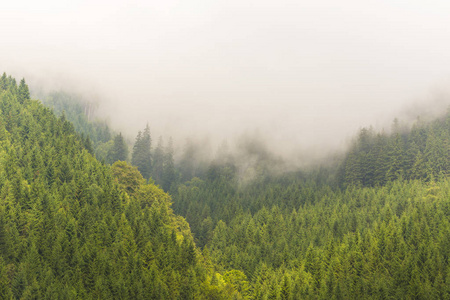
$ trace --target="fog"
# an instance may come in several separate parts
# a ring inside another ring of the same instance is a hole
[[[362,126],[388,127],[394,117],[413,119],[423,112],[435,113],[444,110],[449,104],[447,88],[450,82],[450,1],[333,1],[329,0],[307,1],[266,0],[250,1],[227,0],[205,1],[148,0],[144,1],[44,1],[9,1],[0,5],[0,69],[19,78],[25,77],[32,88],[61,89],[79,93],[100,103],[99,107],[103,115],[111,121],[112,127],[133,137],[149,122],[155,142],[158,136],[172,136],[179,148],[187,138],[206,139],[216,145],[253,133],[265,139],[271,150],[284,155],[295,153],[323,153],[341,146]]]

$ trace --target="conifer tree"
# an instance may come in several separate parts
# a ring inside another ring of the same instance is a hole
[[[8,82],[6,73],[4,72],[0,79],[0,89],[5,90],[6,90],[8,86]]]
[[[13,94],[17,94],[17,84],[16,79],[10,76],[8,76],[8,88]]]
[[[20,103],[22,103],[26,100],[29,100],[30,98],[29,88],[28,87],[26,83],[24,77],[20,82],[20,84],[18,90],[18,99]]]
[[[143,133],[139,132],[136,138],[135,144],[133,148],[132,159],[132,165],[136,166],[141,173],[143,177],[147,179],[150,178],[152,166],[151,165],[151,139],[149,126],[148,123]]]
[[[209,289],[210,267],[203,265],[201,254],[196,250],[187,222],[172,213],[170,196],[151,183],[147,184],[138,170],[124,162],[118,162],[111,166],[102,164],[86,151],[90,143],[87,132],[78,133],[64,115],[60,119],[37,101],[19,102],[19,92],[12,78],[5,77],[7,81],[6,92],[0,90],[0,198],[0,299],[178,299],[184,283],[191,290],[187,295],[194,299],[205,299]],[[120,133],[115,138],[109,154],[113,160],[127,160],[126,144]],[[183,256],[190,264],[180,267]]]
[[[159,137],[157,146],[154,152],[153,156],[152,177],[158,185],[162,183],[163,174],[164,170],[164,154],[163,141],[162,137]]]
[[[85,136],[87,137],[82,141],[84,142],[84,146],[88,152],[92,155],[94,155],[93,145],[92,144],[91,140],[89,136]]]
[[[163,181],[162,186],[165,191],[168,191],[176,180],[176,174],[174,162],[173,157],[173,143],[172,138],[170,138],[165,155],[164,160],[164,166]]]
[[[141,147],[142,141],[142,133],[143,132],[139,131],[136,137],[135,143],[133,147],[132,157],[131,161],[132,163],[132,165],[137,166],[138,160],[138,152]]]
[[[113,145],[111,149],[109,149],[108,156],[108,162],[111,164],[117,161],[126,161],[128,157],[128,148],[121,133],[119,133],[114,139]]]

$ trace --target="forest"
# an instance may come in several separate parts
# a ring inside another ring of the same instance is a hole
[[[250,142],[242,147],[241,153],[223,151],[214,159],[201,159],[201,145],[189,142],[177,157],[170,137],[151,137],[151,119],[135,137],[127,137],[95,114],[95,103],[58,90],[34,100],[24,79],[19,82],[4,73],[0,80],[0,299],[450,299],[450,109],[430,121],[418,118],[412,126],[403,126],[395,119],[389,132],[364,128],[356,135],[345,154],[331,162],[297,170],[281,171],[284,162],[258,144]],[[242,166],[243,157],[251,157],[252,164]]]

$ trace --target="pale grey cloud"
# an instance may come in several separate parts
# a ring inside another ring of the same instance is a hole
[[[426,99],[435,86],[446,87],[450,73],[450,3],[446,1],[330,1],[277,1],[271,0],[249,1],[228,0],[210,1],[48,1],[14,1],[0,5],[0,69],[41,82],[52,82],[54,87],[72,85],[86,93],[95,92],[107,101],[104,108],[118,128],[127,127],[132,133],[143,127],[148,119],[156,135],[172,135],[179,141],[190,134],[211,135],[221,139],[254,130],[262,131],[274,146],[283,149],[301,145],[307,148],[336,145],[361,126],[382,124],[402,108],[422,98]]]

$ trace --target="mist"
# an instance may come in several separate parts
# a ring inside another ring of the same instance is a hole
[[[285,1],[262,0],[258,1],[76,1],[11,1],[0,6],[0,70],[19,78],[25,77],[32,90],[64,90],[80,94],[99,103],[99,113],[110,120],[111,126],[132,138],[149,123],[154,141],[160,136],[173,137],[177,149],[182,149],[188,140],[208,141],[212,150],[226,141],[238,148],[243,136],[254,135],[263,140],[268,149],[278,155],[308,161],[340,148],[362,127],[388,128],[395,117],[410,122],[422,114],[435,115],[445,111],[449,104],[450,68],[450,3],[443,1]]]

